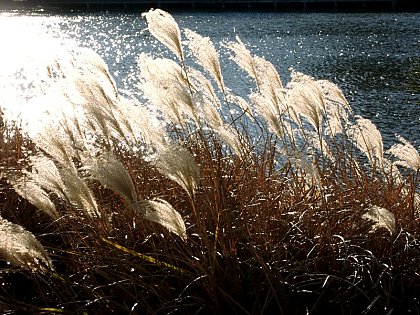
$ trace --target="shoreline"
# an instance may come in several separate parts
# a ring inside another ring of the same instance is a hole
[[[221,12],[244,11],[267,12],[335,12],[340,13],[353,12],[420,12],[420,1],[410,0],[358,0],[354,1],[348,0],[262,0],[239,1],[231,0],[212,1],[206,0],[162,0],[158,1],[146,0],[107,0],[103,1],[93,0],[56,0],[34,1],[25,0],[21,1],[5,0],[0,1],[0,11],[16,10],[21,11],[129,11],[147,10],[151,8],[159,8],[172,11],[212,11]]]

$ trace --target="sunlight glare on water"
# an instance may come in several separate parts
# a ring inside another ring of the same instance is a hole
[[[217,48],[222,48],[219,44],[234,40],[237,35],[254,54],[265,57],[276,66],[284,83],[290,80],[290,67],[319,79],[328,79],[339,86],[357,114],[372,120],[381,131],[386,147],[395,143],[395,134],[400,134],[420,148],[420,117],[418,73],[419,69],[420,20],[416,14],[402,13],[355,13],[337,14],[315,13],[199,12],[174,13],[181,29],[189,28],[211,38]],[[104,59],[120,90],[134,96],[140,95],[137,59],[142,52],[172,58],[174,57],[145,30],[147,25],[138,12],[71,12],[55,14],[46,12],[42,13],[0,14],[0,76],[11,75],[8,80],[0,80],[0,88],[12,87],[9,92],[0,96],[0,106],[5,107],[5,94],[9,100],[9,111],[21,112],[33,120],[42,117],[39,113],[56,108],[60,101],[40,101],[40,96],[34,97],[36,89],[24,80],[24,76],[45,75],[45,63],[64,47],[70,51],[78,47],[87,47],[92,49]],[[229,54],[225,49],[220,49],[225,83],[242,97],[253,91],[254,86],[239,69],[230,63]],[[23,68],[24,63],[29,64],[24,73],[14,71]],[[22,93],[32,101],[26,104],[22,100]],[[187,53],[187,63],[192,60]],[[17,96],[20,101],[14,101]]]
[[[39,19],[48,20],[50,27],[55,23],[54,19],[49,17],[37,17],[17,16],[2,13],[0,17],[0,105],[6,121],[18,121],[31,136],[40,132],[47,121],[51,120],[51,116],[59,107],[59,99],[49,90],[47,94],[48,67],[53,61],[68,55],[61,39],[53,37],[45,32],[45,24],[42,28]]]

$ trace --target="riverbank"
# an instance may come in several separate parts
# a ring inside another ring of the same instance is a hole
[[[315,12],[313,11],[330,12],[405,12],[416,12],[420,11],[420,2],[413,0],[314,0],[221,0],[217,1],[205,0],[99,0],[43,0],[31,1],[25,0],[21,1],[3,0],[0,3],[0,10],[31,10],[35,9],[48,10],[145,10],[152,7],[170,10],[197,10],[220,11],[286,11]]]

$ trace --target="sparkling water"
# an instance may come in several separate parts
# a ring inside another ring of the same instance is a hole
[[[239,36],[252,52],[269,60],[277,67],[284,83],[288,81],[291,67],[319,79],[327,79],[337,84],[344,92],[355,112],[373,121],[382,133],[387,148],[395,141],[395,133],[404,136],[419,149],[420,141],[420,15],[416,13],[293,13],[211,12],[177,12],[173,14],[181,28],[189,28],[211,38],[220,51],[226,84],[234,91],[244,96],[254,89],[242,71],[228,61],[228,55],[222,44]],[[120,89],[138,93],[137,57],[141,52],[160,54],[172,57],[161,44],[154,40],[146,30],[146,23],[140,13],[102,12],[81,12],[49,14],[45,12],[2,12],[0,17],[0,89],[15,84],[14,90],[26,88],[18,82],[21,74],[15,69],[30,64],[35,70],[42,67],[42,61],[80,46],[92,48],[105,59]],[[0,100],[4,103],[13,99],[13,95],[1,95]],[[30,114],[31,109],[25,108]]]

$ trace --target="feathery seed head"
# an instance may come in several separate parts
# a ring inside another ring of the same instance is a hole
[[[306,117],[319,134],[322,128],[322,120],[323,98],[322,93],[318,87],[312,83],[294,82],[290,82],[287,86],[286,98],[286,102],[289,107],[298,114]]]
[[[370,162],[373,167],[378,160],[380,166],[383,166],[383,145],[382,138],[381,134],[374,124],[368,119],[363,118],[359,116],[356,116],[356,124],[350,127],[349,135],[357,147],[366,155]]]
[[[87,171],[90,177],[100,182],[101,185],[121,195],[129,205],[134,206],[137,202],[137,195],[134,183],[130,175],[125,167],[112,152],[103,152],[94,157],[86,157],[83,162],[83,170]]]
[[[56,194],[59,198],[65,199],[65,186],[60,175],[60,173],[55,163],[47,157],[40,155],[30,157],[30,161],[32,166],[32,172],[26,172],[26,174],[30,180],[32,180],[38,185],[44,189],[52,192]]]
[[[181,37],[179,28],[177,23],[173,17],[168,13],[162,10],[158,9],[152,9],[147,12],[141,15],[146,18],[148,24],[148,28],[151,34],[158,40],[173,52],[174,52],[178,59],[182,61],[184,60],[184,57],[181,42]]]
[[[361,217],[366,220],[372,221],[372,225],[371,230],[373,232],[380,228],[385,228],[392,235],[395,231],[395,218],[393,213],[384,208],[374,205],[365,210],[368,211]]]
[[[191,198],[194,194],[194,190],[198,187],[199,177],[199,169],[193,157],[188,150],[177,145],[169,145],[168,147],[158,153],[156,161],[156,167],[160,173],[179,184],[188,194]]]
[[[190,82],[192,84],[195,93],[199,93],[204,95],[204,96],[212,101],[219,110],[221,108],[221,104],[219,99],[210,81],[199,71],[194,68],[190,67],[189,66],[187,71],[189,76]]]
[[[420,156],[418,152],[415,148],[411,143],[401,136],[397,136],[397,139],[402,143],[394,144],[387,152],[398,159],[395,163],[404,167],[409,168],[415,171],[420,171]]]
[[[0,256],[14,265],[36,272],[45,272],[49,270],[53,270],[53,266],[50,258],[44,248],[39,242],[34,235],[19,225],[10,222],[0,217]]]
[[[152,200],[143,200],[139,202],[137,210],[139,211],[143,218],[161,225],[167,229],[171,232],[179,236],[185,241],[187,237],[185,224],[181,216],[168,202],[160,198],[156,198]]]
[[[238,130],[227,124],[224,124],[214,131],[218,134],[223,142],[230,147],[235,154],[242,159],[250,158],[250,153],[251,151],[249,143],[247,142],[245,138],[242,138]]]
[[[233,52],[233,54],[230,58],[240,67],[247,72],[249,76],[257,82],[257,85],[259,85],[258,76],[256,72],[256,68],[255,61],[251,53],[242,42],[239,37],[236,37],[236,42],[231,42],[226,45],[227,48]]]
[[[75,167],[67,167],[65,168],[58,168],[61,177],[64,184],[64,192],[67,199],[70,203],[74,204],[78,208],[85,212],[89,217],[101,217],[96,200],[91,189],[87,185],[85,181],[81,178],[78,172]]]
[[[9,179],[9,181],[12,185],[15,191],[22,197],[29,201],[33,205],[54,219],[58,219],[59,215],[54,204],[49,197],[46,191],[33,181],[28,179],[24,177],[17,179]]]
[[[217,52],[212,42],[208,37],[204,37],[193,31],[186,28],[185,34],[188,39],[188,46],[196,61],[199,64],[213,77],[222,91],[225,90],[220,66],[219,57]]]
[[[182,73],[181,67],[173,61],[168,59],[152,58],[142,53],[139,59],[140,74],[142,79],[141,88],[145,96],[149,99],[151,103],[158,107],[161,111],[170,121],[182,126],[185,124],[184,120],[184,116],[197,120],[197,114],[195,106],[191,96],[185,76]]]

